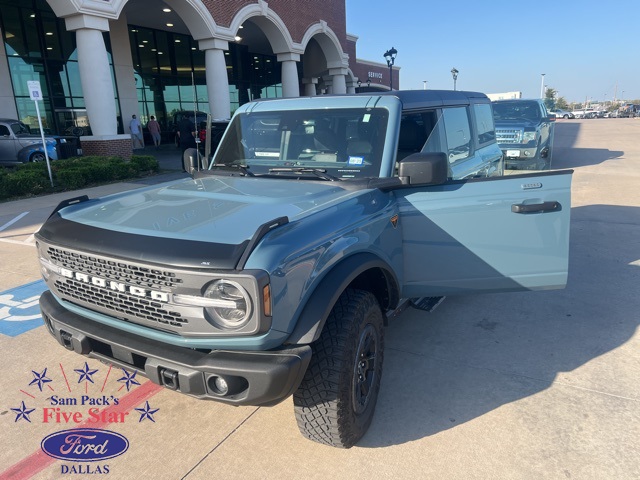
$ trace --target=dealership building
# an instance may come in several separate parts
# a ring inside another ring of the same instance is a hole
[[[209,113],[216,119],[228,118],[241,105],[253,99],[349,93],[389,89],[391,73],[394,89],[399,85],[399,68],[382,62],[359,60],[356,56],[357,36],[346,33],[345,0],[274,0],[268,1],[227,0],[0,0],[0,118],[16,118],[33,127],[38,125],[34,102],[30,99],[27,81],[40,80],[43,97],[40,109],[44,127],[49,133],[80,135],[85,154],[131,154],[128,122],[135,113],[144,126],[152,114],[158,119],[164,131],[172,131],[176,112],[197,110]]]

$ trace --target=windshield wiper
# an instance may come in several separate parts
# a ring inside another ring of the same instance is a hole
[[[255,174],[248,169],[250,168],[246,165],[236,164],[232,163],[229,163],[225,164],[212,164],[211,167],[224,167],[238,170],[242,173],[247,176],[255,176]]]
[[[269,169],[269,173],[289,172],[292,173],[311,173],[322,179],[329,181],[339,181],[340,179],[327,173],[326,174],[326,170],[322,169],[303,167],[294,168],[284,167],[277,168],[273,168]]]

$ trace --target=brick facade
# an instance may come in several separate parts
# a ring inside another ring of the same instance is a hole
[[[132,139],[128,136],[121,135],[118,137],[126,137],[128,138],[105,139],[93,139],[96,137],[81,137],[81,145],[83,156],[90,156],[94,155],[103,156],[118,156],[126,159],[130,159],[133,153],[132,146]]]
[[[326,22],[328,27],[335,33],[340,41],[343,50],[347,49],[346,30],[346,15],[345,0],[271,0],[266,3],[284,22],[294,42],[300,43],[305,33],[310,26],[322,20]],[[228,28],[236,14],[245,6],[259,3],[251,0],[227,0],[223,1],[209,0],[202,1],[212,15],[217,25]]]

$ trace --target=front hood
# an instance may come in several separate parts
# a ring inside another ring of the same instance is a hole
[[[60,211],[63,218],[95,227],[135,234],[201,241],[214,241],[222,243],[237,243],[251,238],[259,226],[273,219],[284,216],[293,221],[315,210],[353,193],[342,188],[335,182],[320,183],[316,182],[219,176],[179,182],[104,198],[89,205],[84,204]]]
[[[295,221],[351,197],[358,195],[357,191],[346,189],[337,182],[298,181],[275,179],[220,176],[186,180],[93,200],[64,208],[46,222],[39,234],[44,239],[79,249],[161,263],[174,256],[175,263],[193,267],[205,265],[221,268],[233,268],[237,259],[260,226],[279,217],[288,217],[289,221]]]
[[[540,123],[536,121],[520,120],[496,120],[495,125],[496,129],[512,129],[521,128],[525,130],[535,130]]]
[[[17,136],[18,141],[22,147],[24,147],[35,144],[42,144],[42,140],[41,136],[37,135],[32,135],[21,135]],[[50,137],[45,136],[45,142],[50,145],[51,143],[55,144],[55,139]]]

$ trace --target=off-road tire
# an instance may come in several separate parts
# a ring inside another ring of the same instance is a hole
[[[329,316],[320,337],[312,346],[312,359],[302,382],[293,397],[296,420],[302,435],[316,442],[340,448],[350,448],[365,434],[372,420],[379,390],[382,371],[384,344],[384,329],[382,313],[376,298],[368,291],[348,289],[340,297]]]

